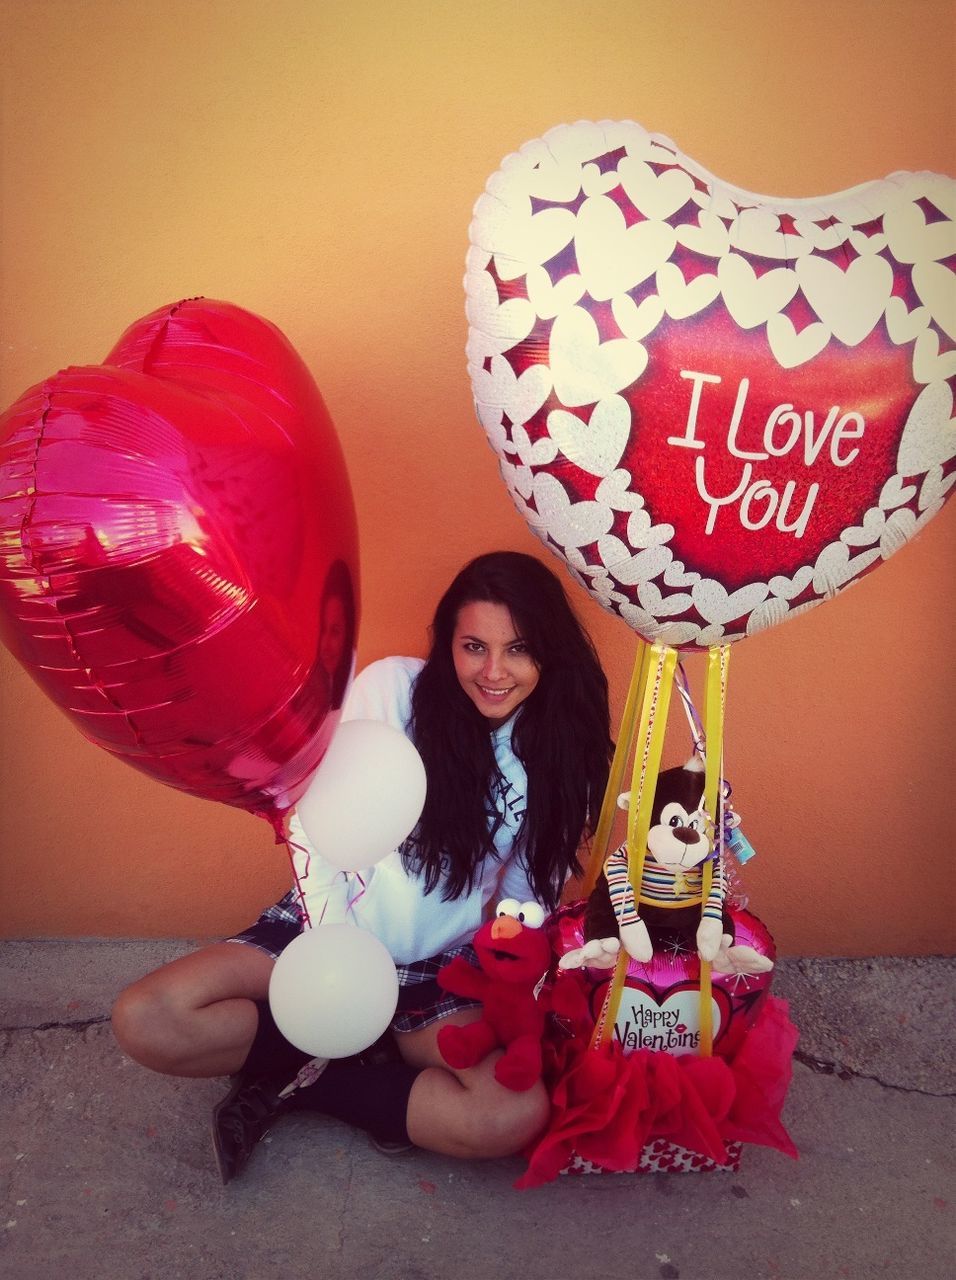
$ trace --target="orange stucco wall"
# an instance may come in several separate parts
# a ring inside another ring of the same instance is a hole
[[[99,360],[130,320],[180,296],[223,297],[271,318],[291,337],[314,372],[337,424],[351,472],[362,536],[364,610],[360,662],[391,652],[421,652],[430,609],[447,579],[470,554],[502,545],[544,553],[513,509],[469,402],[461,280],[471,206],[503,155],[555,124],[580,118],[629,118],[670,135],[687,154],[728,181],[767,195],[822,195],[903,168],[956,172],[952,124],[953,6],[950,0],[808,0],[785,8],[759,0],[633,0],[386,3],[382,0],[163,0],[7,0],[3,7],[1,402],[60,367]],[[751,902],[787,953],[844,954],[947,952],[953,943],[952,685],[956,503],[909,548],[838,600],[735,648],[731,668],[726,764],[758,858],[746,870]],[[264,823],[161,787],[87,744],[4,652],[0,652],[0,932],[7,936],[212,935],[239,927],[285,885],[286,869]],[[608,667],[618,712],[633,654],[632,634],[568,583]],[[678,731],[668,753],[681,755],[685,741]]]

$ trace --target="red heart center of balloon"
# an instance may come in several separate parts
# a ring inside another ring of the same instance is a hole
[[[348,682],[356,629],[356,530],[348,479],[338,441],[316,386],[297,353],[273,325],[228,304],[195,300],[161,309],[130,327],[101,366],[68,369],[27,392],[0,420],[3,550],[0,562],[0,620],[4,639],[29,672],[92,740],[165,783],[274,817],[294,803],[322,755]]]
[[[706,317],[662,322],[632,407],[635,426],[620,463],[636,477],[652,522],[662,525],[675,510],[682,514],[669,545],[675,557],[733,590],[757,579],[765,581],[777,573],[791,576],[840,536],[848,523],[861,524],[867,510],[877,504],[884,481],[893,470],[896,447],[914,391],[907,354],[875,332],[852,352],[830,346],[809,364],[788,372],[785,380],[762,332],[740,332],[723,309],[714,308]],[[657,468],[643,465],[647,457],[663,461]],[[667,351],[666,361],[656,356],[659,346]]]

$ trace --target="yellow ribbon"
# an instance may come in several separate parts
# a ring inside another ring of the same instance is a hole
[[[715,839],[719,840],[720,833],[717,823],[717,812],[723,760],[723,729],[726,698],[727,671],[730,652],[728,645],[713,647],[709,649],[705,701],[705,737],[706,741],[704,807],[710,820],[714,823]],[[701,961],[700,972],[700,1055],[711,1056],[713,1051],[713,1032],[711,966],[709,962]],[[703,868],[702,893],[702,911],[707,904],[712,887],[713,863],[707,860]]]
[[[635,894],[639,896],[655,789],[659,772],[670,699],[677,659],[676,651],[668,646],[657,644],[650,647],[648,659],[642,664],[643,699],[632,776],[627,828],[628,862],[628,877]],[[592,1047],[605,1043],[610,1039],[620,1003],[628,962],[623,946],[591,1040]]]
[[[589,895],[603,869],[625,766],[635,740],[637,747],[632,766],[631,797],[627,823],[628,877],[638,900],[646,853],[651,811],[658,777],[677,656],[672,648],[657,644],[649,647],[639,642],[622,721],[588,865],[581,889],[583,896]],[[729,645],[709,649],[705,699],[705,782],[703,806],[716,834],[719,830],[718,808],[723,766],[723,737]],[[612,1036],[630,958],[622,947],[592,1037],[592,1048],[608,1042]],[[711,964],[700,962],[700,1055],[709,1057],[713,1051],[713,1026]],[[713,866],[709,860],[702,866],[702,909],[707,905],[712,886]],[[690,889],[683,872],[675,873],[674,896]],[[635,734],[638,704],[641,708],[640,723]]]
[[[604,867],[626,763],[630,755],[635,733],[637,708],[640,704],[646,679],[649,647],[638,638],[634,665],[603,801],[591,848],[590,859],[579,890],[580,897],[589,897]],[[570,884],[565,891],[565,902],[571,891]]]

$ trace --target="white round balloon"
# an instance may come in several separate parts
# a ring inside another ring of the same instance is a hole
[[[270,980],[269,1001],[276,1024],[287,1040],[305,1052],[321,1058],[339,1058],[358,1053],[376,1041],[389,1025],[397,1004],[399,985],[394,960],[380,940],[366,930],[352,924],[325,924],[303,931],[278,957]]]
[[[312,846],[324,860],[344,870],[359,870],[370,866],[400,845],[416,825],[424,804],[426,785],[424,765],[415,747],[401,731],[377,720],[351,720],[340,724],[310,784],[297,805],[297,815]]]

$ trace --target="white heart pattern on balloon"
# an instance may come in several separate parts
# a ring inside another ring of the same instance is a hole
[[[519,513],[596,599],[648,639],[692,650],[739,640],[831,598],[898,550],[943,507],[956,479],[953,383],[956,373],[956,182],[939,174],[901,173],[826,197],[789,200],[762,197],[724,183],[683,155],[671,141],[628,121],[561,125],[506,158],[475,205],[465,279],[470,327],[467,356],[477,410]]]

